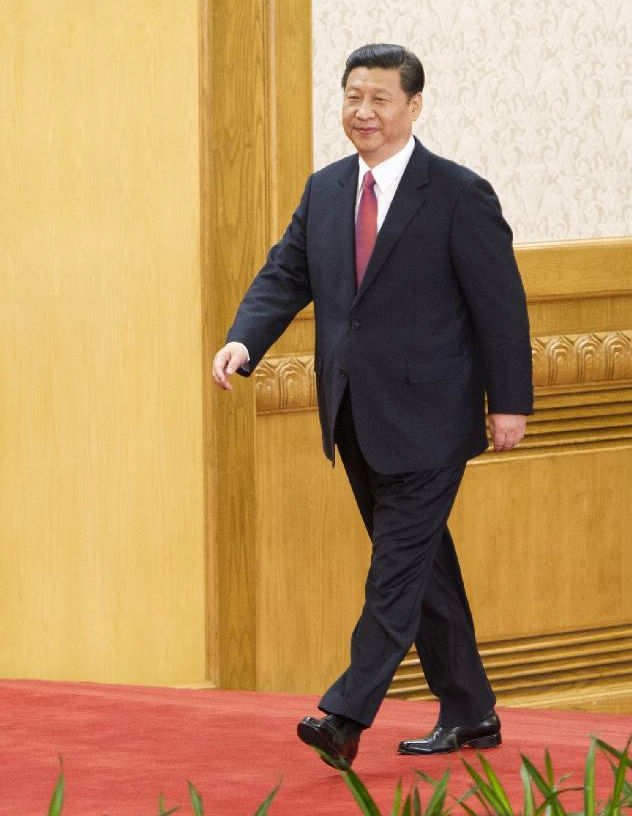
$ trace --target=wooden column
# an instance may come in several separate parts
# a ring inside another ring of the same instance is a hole
[[[211,381],[212,356],[223,343],[239,301],[289,217],[311,167],[311,3],[288,0],[200,0],[200,86],[203,340],[205,513],[207,577],[207,677],[223,688],[255,688],[257,684],[257,504],[255,444],[256,422],[254,382],[235,378],[233,393],[220,392]]]

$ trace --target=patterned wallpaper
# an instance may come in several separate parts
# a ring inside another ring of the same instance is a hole
[[[414,132],[430,149],[469,166],[490,180],[498,193],[517,242],[546,241],[631,235],[632,81],[632,6],[623,0],[477,0],[313,0],[314,160],[315,169],[353,151],[338,122],[341,94],[339,83],[347,53],[365,42],[399,42],[417,53],[423,62],[426,75],[423,112]]]

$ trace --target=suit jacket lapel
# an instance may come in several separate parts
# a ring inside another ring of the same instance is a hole
[[[339,245],[339,257],[342,261],[340,273],[341,298],[351,303],[355,295],[355,212],[358,178],[358,159],[357,155],[351,159],[338,178],[338,190],[336,200],[332,202],[330,215],[333,220],[332,238],[336,235]]]
[[[374,249],[366,270],[364,278],[354,300],[354,306],[370,285],[384,264],[401,234],[413,217],[426,201],[426,191],[422,190],[429,182],[428,168],[429,162],[429,152],[416,140],[416,145],[402,177],[384,222],[378,233]],[[355,260],[352,256],[352,267],[355,268]]]

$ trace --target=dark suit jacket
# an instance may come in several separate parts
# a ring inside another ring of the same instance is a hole
[[[354,267],[354,217],[358,172],[358,155],[339,160],[310,176],[301,201],[283,238],[275,245],[241,303],[227,340],[243,341],[250,352],[250,372],[299,310],[313,300],[316,326],[315,366],[324,451],[333,461],[335,419],[345,387],[349,386],[357,438],[369,465],[378,472],[391,473],[453,465],[477,455],[487,447],[484,398],[487,391],[489,412],[528,414],[532,412],[531,351],[525,297],[512,249],[512,236],[492,187],[469,169],[433,154],[417,142],[381,229],[362,284],[356,293]]]

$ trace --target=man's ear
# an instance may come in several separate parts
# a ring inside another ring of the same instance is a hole
[[[421,92],[418,92],[411,97],[409,101],[409,108],[411,119],[411,121],[415,121],[421,113],[423,105],[423,97]]]

